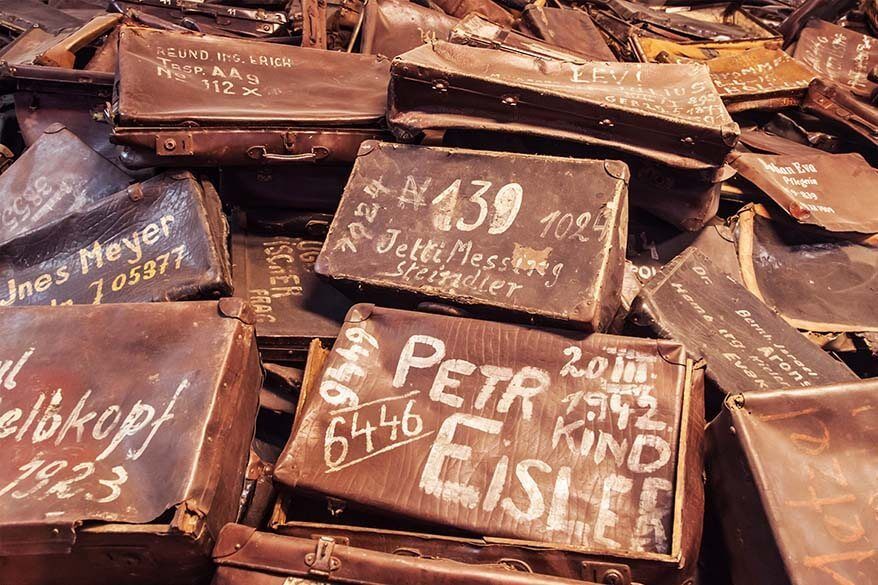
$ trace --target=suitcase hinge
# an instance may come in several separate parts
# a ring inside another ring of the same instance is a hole
[[[583,580],[589,581],[603,585],[631,585],[632,579],[630,568],[627,565],[614,563],[582,561]]]
[[[341,562],[338,558],[331,556],[336,543],[333,538],[322,536],[316,541],[316,548],[314,553],[308,553],[305,557],[305,564],[309,567],[308,574],[323,577],[329,577],[332,571],[336,570],[341,566]]]

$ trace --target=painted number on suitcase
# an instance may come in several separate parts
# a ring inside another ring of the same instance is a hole
[[[466,232],[475,230],[483,225],[489,216],[489,205],[484,195],[492,189],[492,182],[481,180],[469,181],[475,190],[471,195],[462,195],[469,204],[470,209],[466,211],[454,222],[453,216],[461,197],[462,179],[458,179],[432,199],[431,203],[437,210],[433,220],[434,226],[441,231],[450,231],[454,226],[457,230]],[[509,183],[502,186],[494,193],[488,232],[492,235],[502,234],[511,227],[521,207],[523,195],[523,189],[519,183]]]

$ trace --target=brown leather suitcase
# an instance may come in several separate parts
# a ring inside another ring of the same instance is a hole
[[[833,21],[848,12],[858,4],[857,0],[803,0],[796,8],[779,26],[778,30],[785,39],[785,48],[795,42],[803,28],[811,21],[815,19],[827,21]]]
[[[285,486],[413,520],[446,525],[485,537],[485,541],[521,547],[550,548],[560,557],[573,552],[631,565],[657,577],[644,582],[684,582],[692,569],[701,529],[701,486],[702,377],[681,344],[594,334],[579,338],[565,332],[359,305],[351,309],[315,391],[305,391],[293,435],[276,468],[275,478]]]
[[[782,40],[778,38],[768,38],[728,41],[695,41],[675,42],[667,39],[651,37],[634,37],[633,47],[640,62],[686,63],[694,60],[704,62],[715,58],[735,55],[755,48],[778,49],[782,47]]]
[[[392,62],[388,120],[396,136],[405,141],[415,140],[425,129],[489,130],[567,140],[615,149],[683,168],[702,169],[719,167],[736,142],[740,130],[730,117],[709,78],[707,68],[701,65],[666,65],[627,63],[597,63],[577,64],[439,42],[415,48]]]
[[[430,583],[441,585],[590,585],[582,581],[515,571],[501,566],[490,567],[438,559],[425,559],[361,549],[331,537],[304,538],[259,532],[252,528],[236,524],[228,524],[223,530],[212,555],[218,569],[211,585],[284,585],[328,582],[367,585],[392,585],[408,583]]]
[[[366,3],[360,45],[360,53],[382,55],[392,58],[404,53],[432,39],[447,39],[449,33],[459,20],[440,11],[424,7],[408,0],[371,0]]]
[[[313,272],[313,266],[324,242],[308,238],[276,235],[262,236],[251,233],[233,233],[231,245],[234,295],[248,300],[255,313],[258,345],[263,359],[274,362],[304,361],[310,341],[316,338],[331,343],[337,334],[345,315],[352,304],[345,296],[329,284],[319,279]]]
[[[126,187],[130,182],[129,177],[93,150],[60,124],[46,127],[43,133],[0,177],[0,245],[71,213],[76,212]]]
[[[238,6],[226,6],[221,4],[199,0],[113,0],[114,4],[124,12],[132,9],[180,25],[187,24],[202,33],[231,37],[254,38],[289,37],[295,34],[302,35],[302,23],[289,19],[286,11]]]
[[[799,223],[817,226],[831,232],[852,232],[862,234],[878,234],[878,203],[873,196],[878,190],[878,171],[859,154],[832,154],[816,151],[809,156],[795,155],[774,155],[747,153],[736,156],[731,163],[739,175],[754,185],[790,217]]]
[[[372,300],[382,300],[394,293],[407,296],[394,302],[412,307],[417,300],[450,303],[475,314],[499,316],[523,322],[540,322],[593,331],[603,329],[618,309],[627,225],[628,166],[616,160],[590,160],[372,142],[364,143],[315,267],[317,273],[361,290]]]
[[[818,116],[832,127],[848,136],[857,140],[871,150],[878,145],[878,108],[860,101],[849,92],[838,86],[825,82],[818,78],[813,81],[802,104],[802,108],[805,112]]]
[[[382,126],[385,112],[388,62],[378,57],[200,35],[127,27],[121,30],[118,78],[113,106],[113,141],[133,148],[131,164],[173,166],[334,162],[352,161],[362,140],[385,136]]]
[[[871,537],[878,529],[874,512],[876,467],[872,456],[878,436],[878,383],[873,380],[811,388],[738,393],[727,398],[724,413],[709,425],[708,477],[711,499],[722,512],[721,521],[735,584],[761,583],[807,585],[874,583],[878,570],[878,560]]]
[[[645,283],[631,309],[631,324],[666,338],[679,340],[706,361],[707,375],[723,393],[803,387],[856,380],[856,376],[845,366],[831,357],[782,320],[758,299],[696,249],[687,249]]]
[[[0,29],[6,32],[0,36],[14,37],[32,29],[37,28],[51,34],[56,34],[66,29],[74,29],[83,24],[82,20],[59,9],[50,6],[38,0],[4,0],[0,5]]]
[[[550,44],[597,61],[617,61],[616,57],[609,48],[600,31],[584,10],[556,8],[538,4],[528,4],[522,12],[520,26],[526,31]]]
[[[201,582],[211,574],[210,551],[221,527],[235,517],[256,411],[261,376],[251,319],[245,304],[237,298],[206,302],[89,306],[5,308],[0,314],[3,332],[3,399],[0,417],[4,453],[0,469],[0,582],[24,585],[135,584],[164,583],[186,585]]]
[[[432,2],[437,6],[447,13],[447,14],[456,18],[463,18],[469,14],[476,13],[483,15],[491,21],[501,26],[507,27],[511,27],[514,21],[513,16],[504,8],[497,3],[491,0],[440,0]]]
[[[179,300],[217,297],[231,292],[231,277],[226,241],[228,229],[217,195],[209,183],[198,183],[189,172],[161,175],[99,200],[0,247],[0,277],[3,283],[2,306],[30,304],[91,304]]]
[[[878,65],[878,39],[825,21],[815,19],[810,21],[801,32],[792,54],[794,58],[800,61],[827,79],[844,87],[861,98],[870,99],[878,88],[878,84],[868,78],[870,71]]]

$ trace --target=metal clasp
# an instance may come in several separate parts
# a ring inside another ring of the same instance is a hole
[[[589,562],[582,562],[583,580],[589,581],[603,585],[631,585],[632,578],[630,569],[627,565],[612,563],[587,561]]]
[[[329,577],[332,571],[336,570],[341,566],[341,562],[338,558],[331,556],[336,543],[334,539],[330,537],[322,536],[316,541],[316,548],[314,553],[308,553],[305,557],[305,564],[309,567],[308,574],[314,576]]]

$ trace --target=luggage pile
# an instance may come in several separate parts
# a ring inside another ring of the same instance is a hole
[[[878,585],[878,1],[868,0],[110,0],[0,0],[0,447],[0,584],[65,585],[366,583],[680,585]]]

